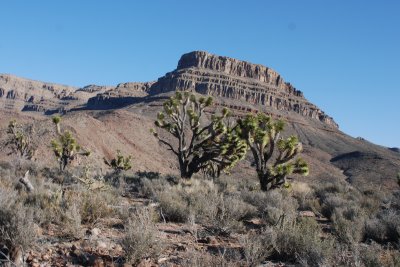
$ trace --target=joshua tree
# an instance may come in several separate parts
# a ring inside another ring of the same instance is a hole
[[[56,126],[58,136],[58,140],[52,140],[51,143],[52,148],[59,163],[60,171],[64,171],[67,165],[77,157],[78,155],[89,156],[90,152],[82,150],[79,144],[77,144],[76,140],[73,136],[71,132],[67,131],[61,132],[60,125],[61,118],[58,116],[53,117],[53,122]]]
[[[9,134],[9,138],[5,145],[10,147],[12,151],[10,154],[15,153],[18,158],[16,161],[16,170],[22,169],[21,160],[31,160],[34,155],[36,148],[37,147],[33,144],[32,137],[34,130],[32,126],[25,126],[17,124],[16,119],[9,122],[7,133]],[[30,170],[26,171],[24,176],[19,179],[19,180],[25,187],[28,192],[31,192],[35,189],[29,179],[29,171]]]
[[[126,157],[121,154],[120,150],[117,150],[117,153],[116,158],[115,158],[110,161],[104,158],[104,160],[105,164],[112,168],[116,173],[120,173],[122,171],[126,171],[132,168],[131,159],[133,157],[129,156]]]
[[[226,171],[233,167],[236,163],[244,157],[247,151],[247,145],[227,123],[227,119],[230,115],[228,109],[223,109],[221,115],[213,115],[210,122],[206,124],[202,123],[202,118],[204,114],[204,109],[212,104],[212,97],[205,98],[201,96],[198,100],[194,95],[187,92],[175,92],[177,93],[163,104],[164,112],[159,113],[155,122],[156,126],[167,131],[175,138],[177,142],[170,142],[160,137],[158,133],[152,130],[155,137],[177,156],[182,178],[190,179],[197,172],[202,171],[206,174],[215,177],[219,176],[222,171]]]
[[[306,162],[300,158],[297,158],[298,154],[302,152],[302,145],[294,135],[286,139],[280,138],[280,134],[284,128],[284,124],[282,120],[275,121],[265,114],[259,114],[257,115],[248,115],[243,119],[239,119],[237,130],[242,138],[246,141],[252,152],[254,157],[256,168],[262,191],[266,191],[283,185],[288,186],[286,179],[287,176],[293,173],[308,175],[309,170]]]
[[[6,144],[12,149],[12,153],[16,153],[20,158],[26,159],[30,159],[33,157],[35,150],[32,140],[31,136],[33,132],[33,127],[25,127],[21,125],[17,124],[16,119],[9,122],[7,133],[8,133],[10,137]]]

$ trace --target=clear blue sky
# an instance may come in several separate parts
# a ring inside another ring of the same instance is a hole
[[[400,1],[340,0],[331,0],[227,1],[173,1],[161,0],[157,1],[43,0],[38,1],[0,0],[0,73],[9,73],[33,79],[79,86],[90,84],[102,84],[113,85],[121,82],[154,80],[175,68],[181,54],[194,50],[203,50],[268,66],[276,70],[288,81],[304,92],[307,98],[335,118],[343,131],[353,136],[361,136],[373,142],[383,145],[400,147],[400,113],[399,109],[400,89]]]

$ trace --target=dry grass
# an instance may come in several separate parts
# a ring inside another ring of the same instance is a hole
[[[154,258],[162,252],[164,245],[163,240],[160,239],[159,234],[154,221],[151,210],[144,208],[135,211],[129,219],[126,225],[125,232],[125,236],[121,243],[123,247],[127,261],[134,264],[138,264],[143,258],[147,257]]]
[[[31,244],[35,241],[35,231],[33,231],[34,227],[33,212],[22,204],[19,197],[15,191],[7,191],[0,188],[0,245],[6,246],[10,250],[17,247],[21,247],[25,250],[29,248]]]

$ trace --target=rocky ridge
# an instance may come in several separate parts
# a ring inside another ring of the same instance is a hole
[[[218,97],[233,99],[261,106],[267,109],[286,112],[293,112],[319,121],[334,128],[338,128],[337,123],[316,106],[305,99],[302,92],[298,90],[289,83],[285,82],[281,76],[275,71],[267,67],[227,57],[219,56],[200,51],[195,51],[183,55],[179,61],[177,69],[160,78],[150,89],[150,93],[154,94],[177,90],[187,90]]]
[[[107,109],[118,108],[132,104],[144,97],[179,90],[191,91],[212,96],[221,99],[230,99],[242,104],[247,103],[256,107],[250,110],[262,110],[268,113],[274,112],[287,117],[290,112],[306,118],[310,118],[334,129],[338,128],[336,122],[315,105],[305,99],[303,93],[287,82],[275,71],[267,67],[227,57],[218,56],[202,51],[195,51],[183,55],[179,61],[176,70],[168,73],[154,82],[136,82],[122,83],[115,86],[107,86],[89,85],[81,88],[40,82],[24,79],[9,75],[0,75],[0,108],[21,111],[34,111],[47,114],[58,112],[64,113],[70,110],[83,109]],[[235,105],[228,105],[231,109],[248,110],[246,106]]]

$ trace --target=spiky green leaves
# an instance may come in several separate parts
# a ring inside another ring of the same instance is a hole
[[[60,127],[60,123],[61,119],[59,116],[55,116],[52,120],[56,126],[57,130],[58,138],[51,141],[51,146],[58,163],[59,161],[60,171],[63,171],[69,163],[73,160],[79,155],[85,156],[89,156],[91,152],[83,150],[74,137],[70,131],[61,132]]]
[[[240,120],[238,124],[240,136],[245,140],[253,153],[254,159],[262,190],[267,190],[282,185],[287,185],[286,177],[292,173],[307,175],[309,170],[306,161],[299,159],[295,159],[297,155],[302,152],[302,145],[296,136],[291,136],[285,139],[279,137],[284,128],[284,122],[280,120],[274,121],[270,116],[260,113],[256,115],[251,114]]]
[[[34,146],[31,138],[33,131],[33,127],[25,126],[18,124],[16,120],[11,120],[8,125],[7,134],[10,136],[5,146],[9,146],[12,150],[12,153],[15,153],[22,158],[29,159],[33,157],[35,150],[35,146]]]
[[[61,117],[57,115],[52,118],[52,122],[55,124],[59,124],[61,120]]]
[[[104,160],[106,164],[110,167],[114,169],[115,173],[116,172],[126,171],[132,168],[131,159],[133,158],[130,156],[123,156],[120,150],[117,150],[117,154],[115,158],[110,161],[107,161],[105,158]]]
[[[164,111],[159,113],[155,122],[155,126],[165,130],[174,136],[177,140],[177,146],[163,139],[153,130],[154,136],[163,144],[167,146],[178,158],[182,178],[189,178],[195,173],[202,171],[207,174],[213,176],[218,176],[221,171],[226,171],[234,166],[246,153],[247,144],[237,134],[233,129],[227,125],[226,121],[230,114],[229,110],[224,108],[221,113],[212,115],[211,120],[208,124],[204,124],[202,118],[205,108],[212,105],[212,97],[204,97],[196,98],[195,95],[188,92],[175,92],[177,93],[163,104]]]

